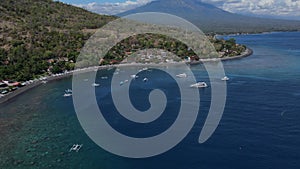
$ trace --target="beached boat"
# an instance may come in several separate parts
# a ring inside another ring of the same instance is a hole
[[[185,73],[180,74],[176,75],[176,77],[181,78],[186,78],[187,76],[187,74]]]
[[[191,85],[190,86],[190,87],[195,88],[205,88],[209,86],[204,82],[199,82]]]

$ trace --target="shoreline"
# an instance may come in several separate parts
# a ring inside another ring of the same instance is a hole
[[[292,31],[273,31],[257,32],[241,33],[230,33],[220,34],[216,34],[216,36],[232,36],[247,35],[258,35],[265,34],[280,33],[287,33],[300,32],[300,30],[296,30]]]
[[[193,65],[200,64],[204,62],[214,62],[219,60],[224,61],[234,60],[239,59],[250,56],[253,54],[253,50],[249,48],[247,48],[241,55],[230,57],[221,58],[207,59],[201,59],[198,61],[190,63],[188,62],[161,63],[157,64],[151,64],[135,63],[131,63],[115,65],[109,65],[97,66],[79,69],[64,73],[54,76],[47,76],[46,82],[54,81],[69,77],[78,72],[83,73],[98,69],[105,69],[118,67],[139,66],[159,66],[168,65],[173,64],[171,65],[178,64],[184,64],[182,63]],[[0,98],[0,105],[11,100],[17,96],[18,96],[32,89],[41,85],[43,85],[43,81],[41,80],[37,80],[32,83],[18,89]]]

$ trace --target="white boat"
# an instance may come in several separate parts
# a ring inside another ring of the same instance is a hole
[[[148,81],[148,78],[144,78],[143,81],[146,82]]]
[[[121,81],[120,84],[121,85],[122,85],[129,82],[129,80],[123,80],[125,81]]]
[[[62,96],[67,97],[69,97],[73,95],[70,93],[66,93]]]
[[[75,144],[70,148],[69,152],[76,151],[77,152],[82,148],[83,144],[78,145],[80,144]]]
[[[190,87],[197,88],[205,88],[209,86],[204,82],[199,82],[191,85],[190,86]]]
[[[72,93],[72,90],[71,89],[67,89],[66,88],[65,93]]]
[[[101,79],[108,79],[108,77],[104,76],[105,77],[101,77]]]
[[[226,76],[221,79],[222,81],[226,81],[231,80]]]
[[[185,73],[180,74],[176,75],[176,77],[181,78],[186,78],[187,76],[187,74]]]
[[[100,86],[100,84],[94,83],[93,82],[92,86],[96,87]]]
[[[145,68],[140,69],[138,72],[146,71],[150,68],[145,67]]]
[[[139,77],[136,75],[131,75],[130,77],[134,79],[137,79]]]

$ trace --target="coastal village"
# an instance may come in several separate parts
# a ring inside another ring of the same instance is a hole
[[[16,90],[20,87],[22,87],[21,83],[20,82],[8,81],[0,81],[0,98],[4,96],[6,94],[12,91]]]
[[[152,64],[173,63],[184,62],[189,64],[198,63],[202,61],[206,61],[206,59],[202,59],[196,55],[180,46],[174,51],[169,51],[165,49],[150,49],[133,52],[132,48],[133,46],[128,44],[120,44],[126,48],[122,50],[116,49],[112,49],[117,51],[113,57],[114,59],[101,59],[99,63],[102,66],[106,66],[118,64]],[[74,61],[65,57],[60,58],[47,60],[49,66],[44,74],[38,76],[34,79],[25,81],[16,81],[8,79],[0,79],[0,98],[5,96],[14,91],[27,85],[30,85],[36,83],[46,83],[49,77],[56,77],[65,75],[73,73],[75,66]],[[246,46],[235,43],[237,42],[233,39],[226,40],[222,39],[219,39],[214,36],[208,36],[209,40],[213,44],[215,49],[218,54],[219,59],[229,59],[227,58],[243,55],[248,55]],[[139,44],[138,48],[144,48],[143,44]],[[121,61],[120,62],[121,58],[126,58]],[[186,56],[182,56],[185,52]],[[180,53],[181,56],[176,56]],[[178,47],[178,44],[174,45]],[[66,68],[65,65],[69,65]]]

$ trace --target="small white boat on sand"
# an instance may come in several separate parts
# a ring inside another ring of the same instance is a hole
[[[75,144],[70,148],[69,152],[76,151],[77,152],[82,148],[83,144],[78,145],[80,144]]]
[[[226,81],[231,80],[226,76],[221,79],[222,81]]]
[[[186,78],[187,76],[187,74],[185,73],[180,74],[176,75],[176,77],[181,78]]]
[[[204,82],[199,82],[191,85],[190,86],[190,87],[195,88],[205,88],[209,86]]]

